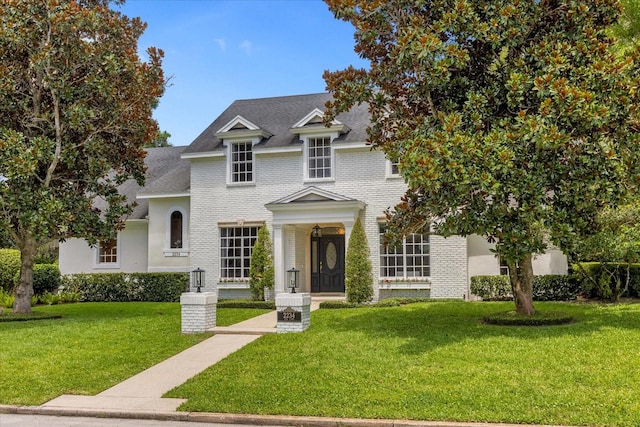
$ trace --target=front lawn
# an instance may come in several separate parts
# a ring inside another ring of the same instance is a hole
[[[267,335],[243,348],[166,395],[190,399],[179,409],[190,411],[404,419],[617,426],[638,425],[640,411],[640,304],[608,305],[537,303],[537,309],[566,312],[578,320],[572,324],[545,327],[485,325],[478,320],[487,314],[513,309],[513,303],[433,302],[390,308],[365,308],[315,311],[312,315],[312,325],[306,333]]]
[[[33,307],[36,312],[61,314],[62,319],[39,320],[15,322],[0,322],[0,404],[39,405],[62,394],[96,394],[169,357],[207,338],[212,334],[182,335],[180,307],[178,303],[137,303],[84,303]],[[266,312],[265,310],[234,309],[222,309],[217,311],[217,323],[223,327]]]

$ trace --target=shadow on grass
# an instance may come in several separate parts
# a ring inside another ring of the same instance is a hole
[[[332,316],[333,310],[319,311],[313,319],[312,325],[327,331],[340,332],[358,332],[372,338],[384,338],[395,337],[409,340],[402,348],[406,354],[417,354],[430,351],[435,348],[470,339],[477,340],[493,338],[515,338],[535,341],[566,336],[572,337],[587,336],[605,328],[640,330],[640,304],[624,304],[620,305],[604,304],[599,305],[575,303],[536,303],[537,310],[563,312],[573,317],[576,322],[560,325],[538,326],[515,326],[493,325],[482,322],[482,318],[490,314],[513,310],[513,302],[461,302],[455,303],[441,303],[437,302],[413,304],[397,308],[373,308],[345,309],[345,315]]]

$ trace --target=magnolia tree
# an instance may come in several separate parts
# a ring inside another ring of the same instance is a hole
[[[361,102],[368,102],[372,119],[368,139],[396,163],[409,188],[403,198],[388,214],[391,241],[409,231],[426,229],[431,223],[435,232],[445,236],[478,234],[495,244],[495,251],[509,265],[510,277],[517,312],[534,314],[532,299],[532,256],[545,251],[550,242],[568,251],[575,239],[590,232],[599,209],[604,205],[615,206],[638,181],[640,160],[638,90],[640,83],[637,48],[623,56],[615,54],[615,40],[608,28],[617,21],[621,11],[617,0],[582,2],[563,0],[518,1],[444,0],[325,0],[336,17],[349,22],[355,27],[355,51],[370,62],[369,68],[326,72],[324,78],[335,99],[327,104],[327,120]]]
[[[31,311],[33,261],[37,247],[47,242],[76,236],[86,238],[90,243],[113,238],[132,207],[117,191],[118,186],[131,177],[142,185],[144,178],[144,146],[157,135],[157,125],[150,115],[164,89],[164,80],[161,65],[162,52],[154,48],[147,50],[148,62],[141,62],[137,52],[137,42],[145,27],[139,19],[130,19],[109,8],[109,0],[0,0],[0,173],[3,177],[0,186],[0,222],[21,252],[21,266],[14,311],[23,313]]]

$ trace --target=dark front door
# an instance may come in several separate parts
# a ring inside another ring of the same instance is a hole
[[[344,275],[344,254],[345,240],[344,235],[336,235],[332,236],[312,237],[311,245],[312,271],[311,277],[312,281],[311,292],[345,292]]]

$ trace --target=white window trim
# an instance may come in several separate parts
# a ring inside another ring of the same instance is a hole
[[[379,275],[379,289],[431,289],[431,276],[414,276],[410,277],[406,276],[383,276]],[[406,237],[402,239],[403,251],[403,269],[406,274]],[[428,234],[429,242],[429,272],[431,273],[432,269],[431,236],[432,235]],[[383,255],[384,254],[378,253],[379,261],[380,263]],[[421,233],[412,233],[416,235]]]
[[[99,261],[100,257],[100,242],[94,247],[93,252],[93,259],[94,263],[93,268],[96,269],[120,269],[120,262],[122,254],[121,237],[120,239],[121,234],[118,232],[116,239],[116,257],[117,261],[114,263],[102,263]]]
[[[333,146],[333,142],[338,136],[337,132],[330,133],[306,134],[301,136],[303,143],[303,182],[307,183],[310,182],[331,182],[335,181],[336,170],[335,153],[335,147]],[[309,178],[309,138],[323,138],[328,137],[330,141],[330,150],[331,172],[331,177],[327,178]]]
[[[188,223],[188,216],[186,210],[182,207],[174,206],[167,210],[165,225],[165,240],[163,254],[166,257],[185,257],[189,255],[189,246]],[[171,215],[178,210],[182,215],[182,229],[183,243],[182,248],[171,248]]]
[[[393,167],[392,169],[393,163],[391,162],[392,161],[387,159],[386,161],[385,172],[385,178],[388,179],[392,179],[401,178],[401,175],[398,173],[393,173]]]
[[[260,138],[235,138],[233,139],[224,139],[222,143],[226,146],[227,168],[226,166],[227,171],[226,176],[227,186],[251,186],[255,185],[256,181],[257,164],[256,153],[253,147],[260,142]],[[234,182],[232,179],[232,144],[251,143],[252,149],[252,180],[248,181]]]
[[[257,228],[256,237],[256,242],[260,227],[264,226],[264,221],[247,221],[240,219],[235,222],[218,222],[218,243],[219,247],[218,256],[219,268],[218,283],[226,283],[237,284],[238,281],[243,284],[247,284],[251,278],[247,277],[231,277],[233,278],[223,277],[223,262],[222,251],[223,247],[222,242],[222,228]],[[241,255],[241,259],[244,259],[244,255]]]

